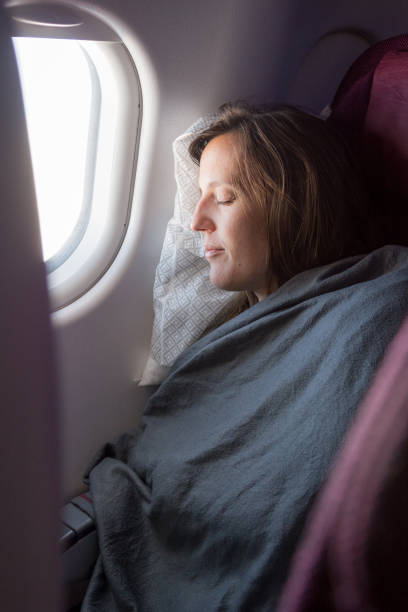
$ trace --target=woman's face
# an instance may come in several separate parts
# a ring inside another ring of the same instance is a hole
[[[235,153],[237,145],[234,133],[227,133],[212,139],[203,151],[200,162],[199,183],[201,197],[196,207],[192,221],[192,229],[204,233],[205,255],[210,264],[210,280],[217,287],[231,291],[245,290],[254,292],[260,301],[276,288],[276,283],[271,282],[268,267],[268,256],[269,248],[265,223],[261,217],[261,212],[256,207],[252,212],[250,205],[233,185],[233,178],[236,171]]]

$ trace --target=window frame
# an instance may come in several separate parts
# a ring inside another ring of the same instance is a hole
[[[88,182],[86,195],[92,203],[81,210],[80,218],[66,243],[46,263],[48,285],[52,311],[60,310],[71,304],[87,293],[104,275],[115,259],[125,238],[131,213],[142,117],[142,94],[139,76],[132,57],[122,40],[108,25],[89,13],[66,5],[45,4],[12,6],[13,37],[24,36],[46,38],[74,39],[78,41],[89,59],[100,89],[100,102],[99,113],[90,120],[98,123],[99,129],[94,131],[89,146],[87,164]],[[94,174],[94,181],[89,181],[89,174]],[[106,175],[112,180],[106,186]],[[114,82],[114,91],[109,89]],[[111,121],[110,127],[105,123]]]

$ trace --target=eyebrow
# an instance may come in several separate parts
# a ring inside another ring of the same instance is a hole
[[[208,183],[208,187],[225,186],[235,189],[234,185],[232,183],[217,181],[210,181],[212,182]],[[202,192],[202,190],[199,185],[199,190],[201,194]]]
[[[212,181],[207,185],[212,186],[219,186],[223,185],[233,187],[232,183],[226,182],[216,181]]]

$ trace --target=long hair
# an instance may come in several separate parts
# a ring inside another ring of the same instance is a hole
[[[214,138],[225,133],[234,133],[236,146],[231,153],[236,158],[235,188],[244,195],[249,215],[255,206],[261,210],[266,224],[269,244],[269,269],[280,285],[299,272],[369,250],[368,211],[368,199],[357,169],[357,162],[345,138],[335,128],[319,118],[290,106],[256,107],[241,102],[221,106],[218,121],[197,136],[188,148],[191,156],[198,165],[205,146]]]

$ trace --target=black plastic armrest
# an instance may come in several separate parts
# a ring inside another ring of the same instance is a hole
[[[97,534],[94,521],[94,512],[92,502],[88,492],[74,498],[61,509],[61,526],[62,530],[60,540],[62,551],[63,574],[68,596],[69,606],[78,598],[82,596],[91,575],[99,553]]]

